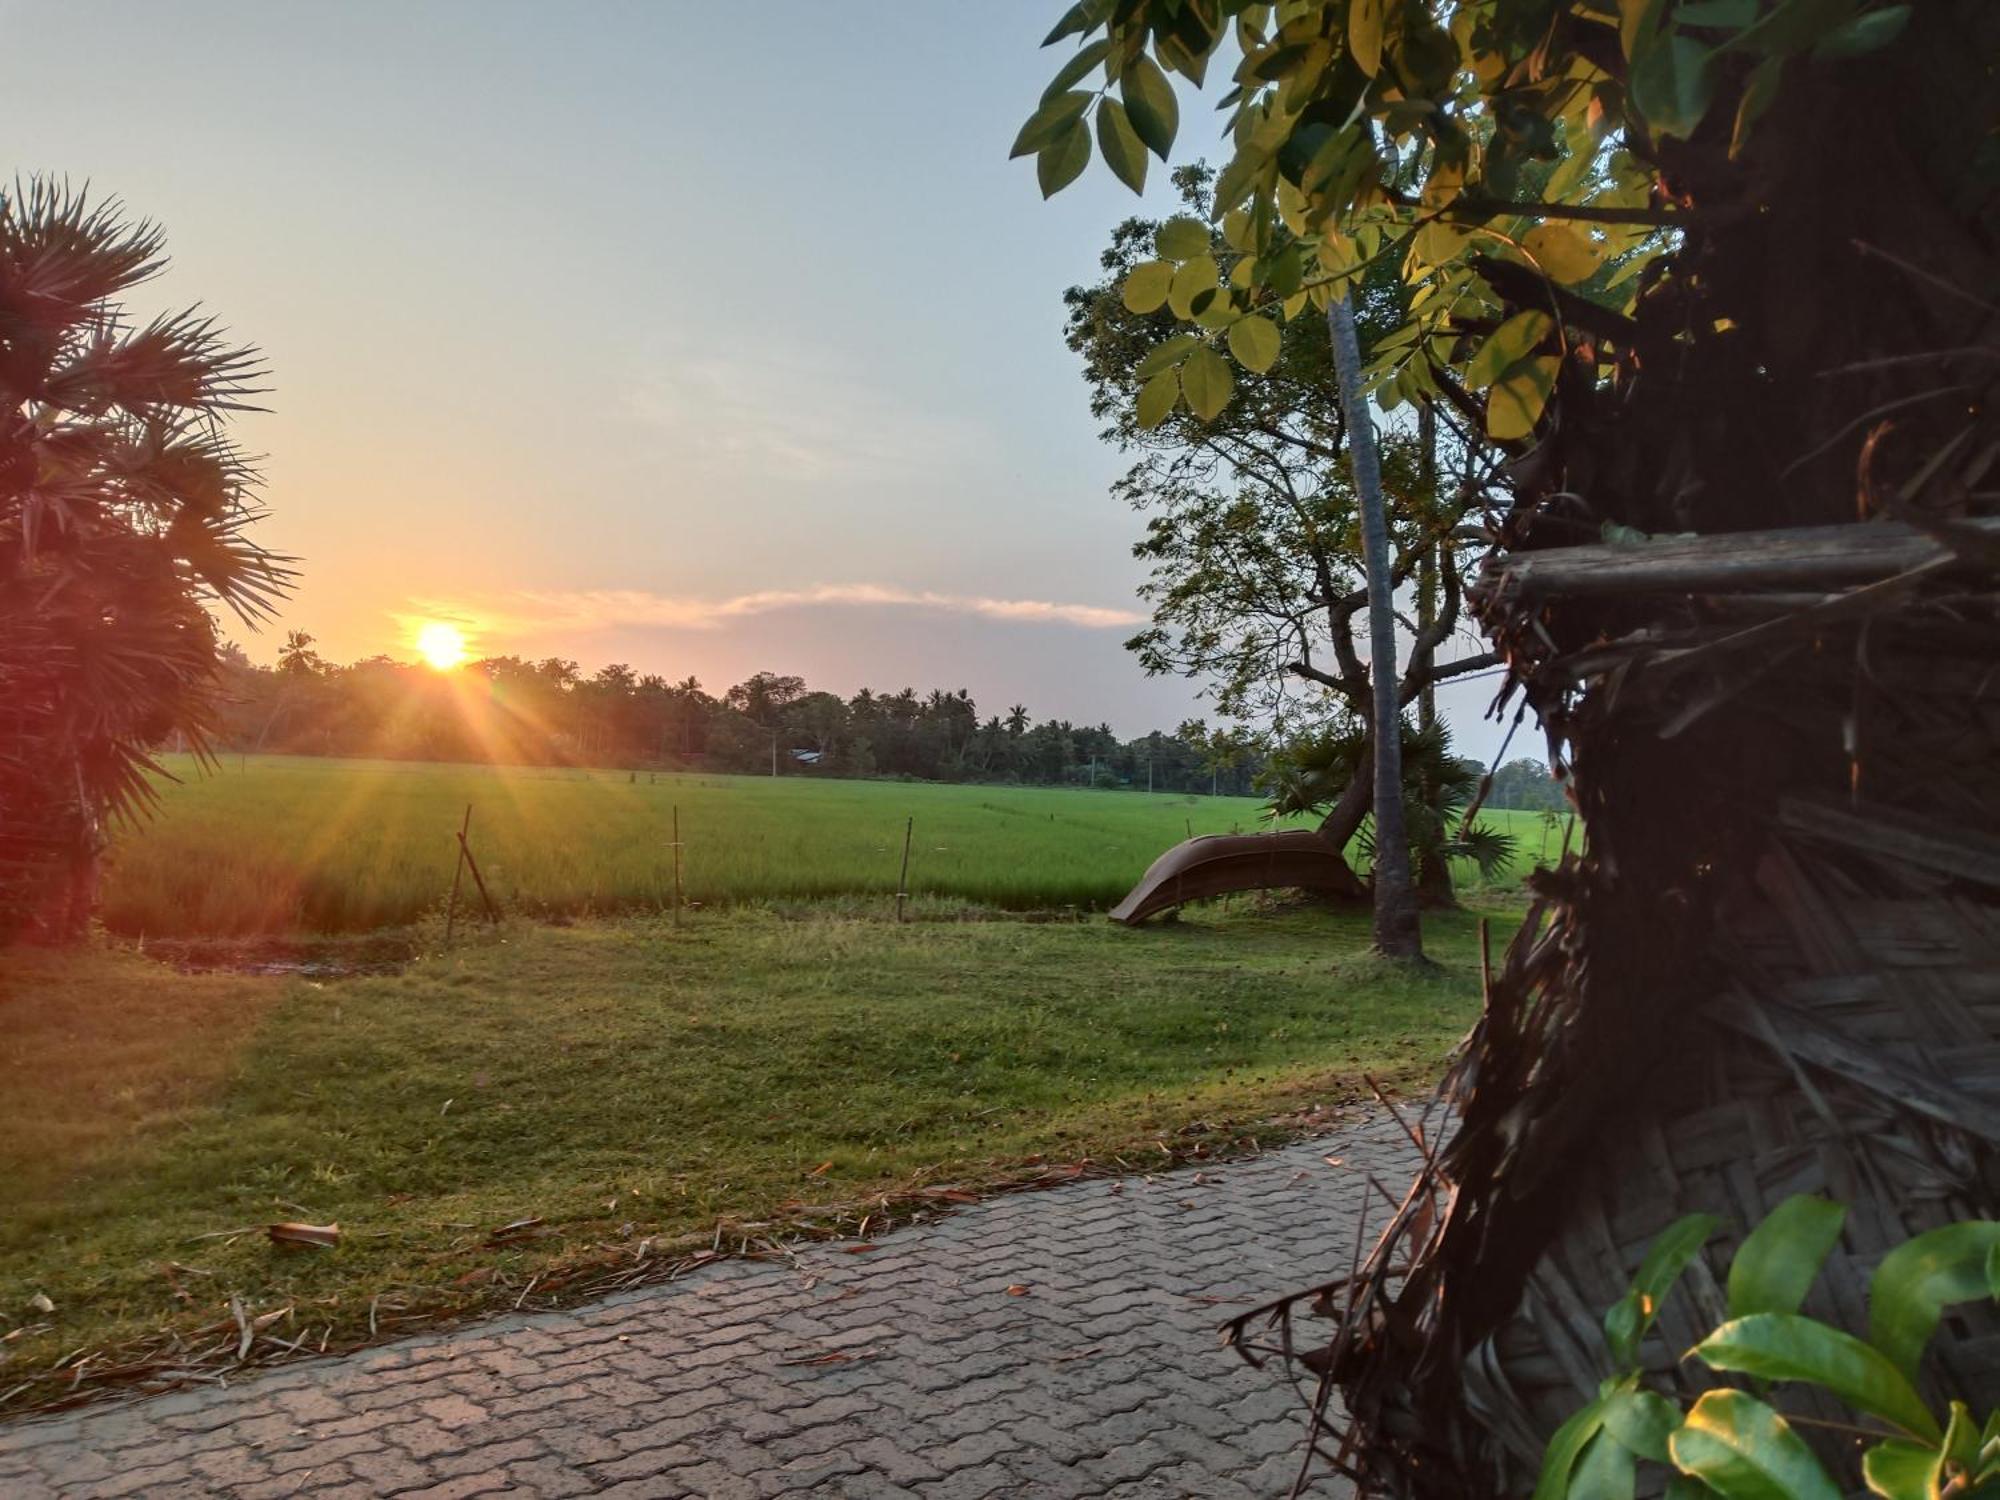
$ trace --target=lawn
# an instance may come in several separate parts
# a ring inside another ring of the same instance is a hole
[[[1161,850],[1188,835],[1259,828],[1256,800],[1143,793],[781,778],[689,776],[276,757],[229,758],[207,777],[180,758],[156,819],[118,841],[104,887],[103,920],[116,933],[151,936],[364,931],[412,923],[442,906],[456,856],[453,835],[468,803],[473,806],[472,844],[496,896],[510,910],[536,915],[661,911],[671,902],[673,815],[678,807],[687,898],[706,904],[840,897],[888,902],[896,891],[906,819],[913,820],[910,890],[933,898],[1013,911],[1104,910],[1118,901]],[[1559,844],[1532,814],[1491,813],[1488,820],[1520,838],[1520,856],[1506,883]]]
[[[265,1336],[335,1346],[392,1333],[442,1311],[537,1301],[592,1268],[714,1241],[720,1224],[801,1218],[801,1204],[864,1204],[916,1183],[988,1183],[1029,1160],[1163,1162],[1161,1142],[1230,1141],[1279,1112],[1357,1092],[1364,1069],[1407,1084],[1429,1080],[1477,1010],[1477,918],[1461,911],[1430,919],[1431,973],[1386,968],[1367,956],[1366,915],[1234,904],[1135,931],[1096,922],[890,921],[822,910],[708,909],[675,928],[659,917],[508,926],[390,973],[331,981],[180,972],[126,949],[12,955],[0,981],[0,1333],[0,1392],[17,1407],[116,1366],[115,1350],[218,1323],[236,1297],[248,1318],[277,1312]],[[282,1252],[251,1229],[284,1218],[343,1226],[335,1250]],[[913,808],[942,824],[951,801],[926,788],[868,789],[842,807]],[[834,789],[780,786],[762,828]],[[490,1230],[527,1217],[544,1219],[545,1237],[494,1246]],[[635,811],[668,794],[626,794],[592,780],[584,790]],[[1139,840],[1147,805],[1134,797],[1127,837]],[[729,827],[718,799],[698,827]],[[507,801],[498,778],[484,783],[496,813]]]

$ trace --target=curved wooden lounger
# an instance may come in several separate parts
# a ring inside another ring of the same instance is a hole
[[[1365,889],[1336,849],[1310,830],[1290,830],[1272,833],[1195,837],[1172,847],[1155,860],[1125,899],[1108,913],[1110,920],[1133,926],[1153,915],[1191,901],[1237,891],[1296,888],[1359,899]]]

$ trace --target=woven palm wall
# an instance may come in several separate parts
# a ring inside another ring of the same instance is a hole
[[[1792,1193],[1821,1192],[1852,1205],[1844,1235],[1805,1310],[1864,1331],[1867,1277],[1886,1250],[1914,1233],[1963,1217],[2000,1217],[2000,166],[2000,8],[1982,0],[1917,0],[1900,41],[1865,62],[1792,64],[1780,110],[1739,155],[1723,128],[1651,147],[1661,192],[1686,210],[1686,230],[1657,277],[1619,320],[1559,303],[1576,328],[1572,357],[1532,446],[1511,456],[1495,551],[1472,601],[1519,694],[1541,719],[1588,831],[1586,853],[1537,878],[1538,905],[1489,981],[1485,1013],[1445,1084],[1456,1124],[1398,1208],[1371,1215],[1378,1248],[1350,1274],[1237,1320],[1240,1347],[1316,1374],[1317,1475],[1342,1472],[1382,1495],[1527,1495],[1549,1436],[1613,1372],[1601,1326],[1661,1228],[1695,1210],[1726,1220],[1643,1351],[1656,1389],[1692,1392],[1708,1376],[1679,1357],[1720,1315],[1728,1256],[1745,1231]],[[2000,1407],[2000,1325],[1974,1307],[1949,1315],[1924,1372],[1929,1395]],[[1511,308],[1550,305],[1545,289],[1485,266]],[[1814,1428],[1827,1459],[1859,1490],[1851,1442]]]

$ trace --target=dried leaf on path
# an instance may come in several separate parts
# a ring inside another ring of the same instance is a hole
[[[881,1357],[884,1351],[878,1347],[855,1351],[825,1350],[780,1359],[777,1363],[784,1367],[814,1367],[835,1365]]]
[[[290,1248],[309,1248],[332,1249],[338,1244],[341,1232],[339,1224],[315,1225],[298,1222],[280,1222],[267,1226],[268,1237],[275,1244]]]
[[[543,1218],[539,1216],[530,1216],[507,1223],[490,1231],[485,1242],[490,1246],[508,1245],[524,1240],[542,1237],[554,1232],[548,1229]]]

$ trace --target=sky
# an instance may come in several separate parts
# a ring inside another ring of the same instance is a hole
[[[1058,62],[1037,47],[1060,4],[718,3],[148,3],[0,1],[10,63],[0,113],[13,171],[67,174],[165,226],[173,268],[138,299],[143,309],[200,302],[269,361],[269,412],[241,420],[238,438],[263,460],[266,545],[302,558],[302,582],[275,625],[243,641],[254,660],[271,661],[285,628],[307,629],[334,661],[383,652],[408,658],[423,621],[465,621],[475,654],[555,655],[725,686],[763,668],[831,689],[968,687],[987,713],[1012,704],[1133,734],[1205,712],[1192,683],[1145,677],[1122,644],[1143,621],[1135,517],[1107,494],[1126,461],[1097,437],[1076,360],[1061,340],[1063,288],[1095,277],[1098,253],[1120,218],[1168,208],[1158,164],[1142,202],[1098,166],[1049,203],[1007,147]],[[1491,682],[1447,694],[1463,751],[1486,754],[1498,736],[1477,722]],[[1215,138],[1205,102],[1183,97],[1185,151]]]

